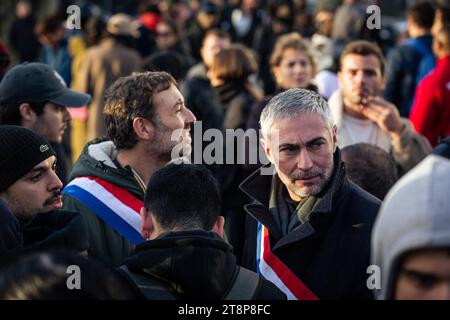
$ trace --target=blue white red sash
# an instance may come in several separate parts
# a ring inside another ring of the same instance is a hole
[[[260,223],[258,223],[257,256],[257,271],[268,280],[275,284],[280,290],[284,292],[289,300],[318,300],[318,299],[284,263],[271,252],[270,246],[268,229]]]
[[[83,177],[78,177],[73,180],[63,189],[63,193],[79,200],[100,218],[112,227],[116,231],[131,242],[135,244],[141,243],[145,239],[140,235],[141,223],[141,219],[140,210],[143,205],[143,203],[128,191],[104,180],[96,177],[85,176]]]

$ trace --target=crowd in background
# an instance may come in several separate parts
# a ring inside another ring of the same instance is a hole
[[[333,0],[312,1],[292,0],[246,0],[140,1],[133,5],[122,4],[119,12],[113,5],[108,12],[104,6],[93,1],[60,1],[55,11],[40,17],[36,17],[38,3],[21,0],[17,4],[8,39],[0,39],[0,81],[14,65],[26,62],[42,62],[57,72],[67,87],[90,96],[89,102],[82,105],[67,106],[68,113],[63,121],[67,126],[61,141],[48,139],[58,159],[58,176],[64,186],[80,173],[72,167],[88,145],[107,135],[111,107],[105,108],[106,100],[114,94],[106,90],[113,85],[119,93],[125,84],[113,84],[120,78],[129,76],[135,72],[166,71],[176,80],[186,106],[202,125],[200,132],[191,129],[193,148],[205,149],[208,144],[199,137],[209,129],[217,129],[224,134],[227,129],[260,129],[263,110],[274,97],[290,89],[305,89],[315,92],[329,104],[336,128],[337,142],[349,179],[366,191],[382,201],[397,181],[412,170],[450,135],[450,2],[445,0],[431,1],[406,1],[391,19],[384,15],[383,1]],[[263,164],[235,164],[206,164],[219,184],[222,203],[220,214],[225,217],[225,238],[232,244],[239,265],[246,249],[246,211],[243,207],[253,199],[238,189],[243,181]],[[69,16],[65,10],[69,4],[80,5],[80,28],[68,29],[66,23]],[[380,28],[374,28],[368,21],[374,13],[366,8],[373,4],[381,6]],[[0,115],[0,125],[9,125],[6,116]],[[49,257],[56,266],[60,257],[55,255]],[[38,263],[44,257],[30,257]],[[384,254],[376,251],[377,260]],[[249,148],[247,144],[235,148]]]

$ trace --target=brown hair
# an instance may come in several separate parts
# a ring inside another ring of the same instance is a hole
[[[230,81],[242,81],[249,92],[256,100],[260,100],[263,96],[257,90],[253,89],[249,83],[248,78],[250,75],[255,74],[258,70],[258,66],[252,53],[247,47],[239,44],[233,44],[228,48],[222,49],[214,58],[209,69],[214,70],[217,77],[227,82]]]
[[[52,15],[54,16],[50,16],[40,19],[42,20],[39,20],[35,27],[34,33],[38,36],[43,36],[57,31],[64,28],[64,21],[57,15]]]
[[[230,34],[225,31],[222,30],[217,28],[213,28],[213,29],[208,30],[205,34],[202,39],[202,46],[204,46],[205,41],[208,37],[213,36],[214,36],[221,39],[226,39],[232,42],[232,40]]]
[[[279,66],[283,58],[284,52],[288,49],[293,49],[301,52],[306,55],[312,67],[312,74],[314,75],[316,72],[316,64],[311,53],[309,52],[307,44],[302,38],[300,34],[296,32],[292,32],[279,37],[276,42],[270,58],[270,64],[272,69],[277,66]]]
[[[407,17],[409,17],[421,28],[425,29],[430,30],[434,22],[435,10],[433,6],[430,2],[419,2],[410,7],[407,11]]]
[[[153,122],[154,112],[153,98],[155,94],[168,89],[172,84],[177,86],[176,80],[169,74],[165,72],[145,72],[141,73],[134,73],[130,76],[120,78],[109,87],[105,94],[105,107],[103,112],[105,115],[106,129],[108,137],[112,140],[118,149],[131,149],[137,142],[134,132],[132,123],[134,118],[139,117],[146,118]]]
[[[340,56],[339,63],[339,69],[341,70],[342,66],[342,62],[345,56],[352,54],[366,56],[375,55],[379,61],[382,75],[384,75],[385,69],[385,64],[386,64],[384,56],[379,46],[374,43],[368,41],[362,40],[353,41],[348,44],[347,45]]]

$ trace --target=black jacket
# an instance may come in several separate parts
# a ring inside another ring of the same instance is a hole
[[[138,245],[135,251],[124,263],[132,273],[136,273],[161,280],[178,299],[187,299],[218,300],[223,298],[229,291],[235,279],[235,274],[237,267],[236,258],[232,252],[232,247],[215,234],[201,230],[183,231],[166,233],[154,240],[148,241]],[[271,283],[261,277],[253,299],[260,300],[284,300],[286,296]]]
[[[88,250],[88,240],[86,228],[83,220],[80,214],[76,212],[57,210],[36,214],[31,220],[24,222],[19,221],[4,204],[0,200],[0,265],[11,262],[22,255],[30,252],[34,252],[52,249],[64,249],[79,253]]]
[[[261,175],[259,170],[254,173],[239,187],[255,201],[245,207],[247,212],[246,237],[244,252],[243,265],[253,270],[256,268],[256,254],[257,220],[269,229],[271,249],[274,254],[291,269],[294,274],[320,299],[372,299],[372,294],[366,286],[366,281],[369,275],[365,272],[370,264],[370,235],[373,223],[380,205],[379,200],[363,190],[347,179],[343,162],[338,148],[334,156],[335,169],[330,182],[323,191],[310,216],[310,220],[284,236],[279,231],[268,209],[272,177],[271,175]]]
[[[388,66],[386,70],[386,86],[384,96],[387,100],[393,103],[399,110],[401,116],[408,117],[415,93],[416,85],[416,79],[420,62],[423,57],[424,56],[412,46],[404,44],[395,48],[389,53],[388,60]],[[424,47],[429,48],[431,53],[432,39],[431,35],[426,35],[417,38],[414,40],[422,43]]]
[[[7,207],[5,203],[0,199],[0,255],[7,253],[20,248],[23,246],[23,240],[22,229],[19,221],[12,213]]]

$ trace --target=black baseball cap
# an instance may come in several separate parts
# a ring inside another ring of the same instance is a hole
[[[26,62],[17,65],[10,69],[5,75],[0,84],[0,105],[11,104],[16,105],[22,103],[38,103],[48,101],[61,106],[70,107],[81,107],[86,105],[91,99],[90,95],[74,91],[68,88],[63,79],[56,71],[46,64],[40,63],[30,63]]]

